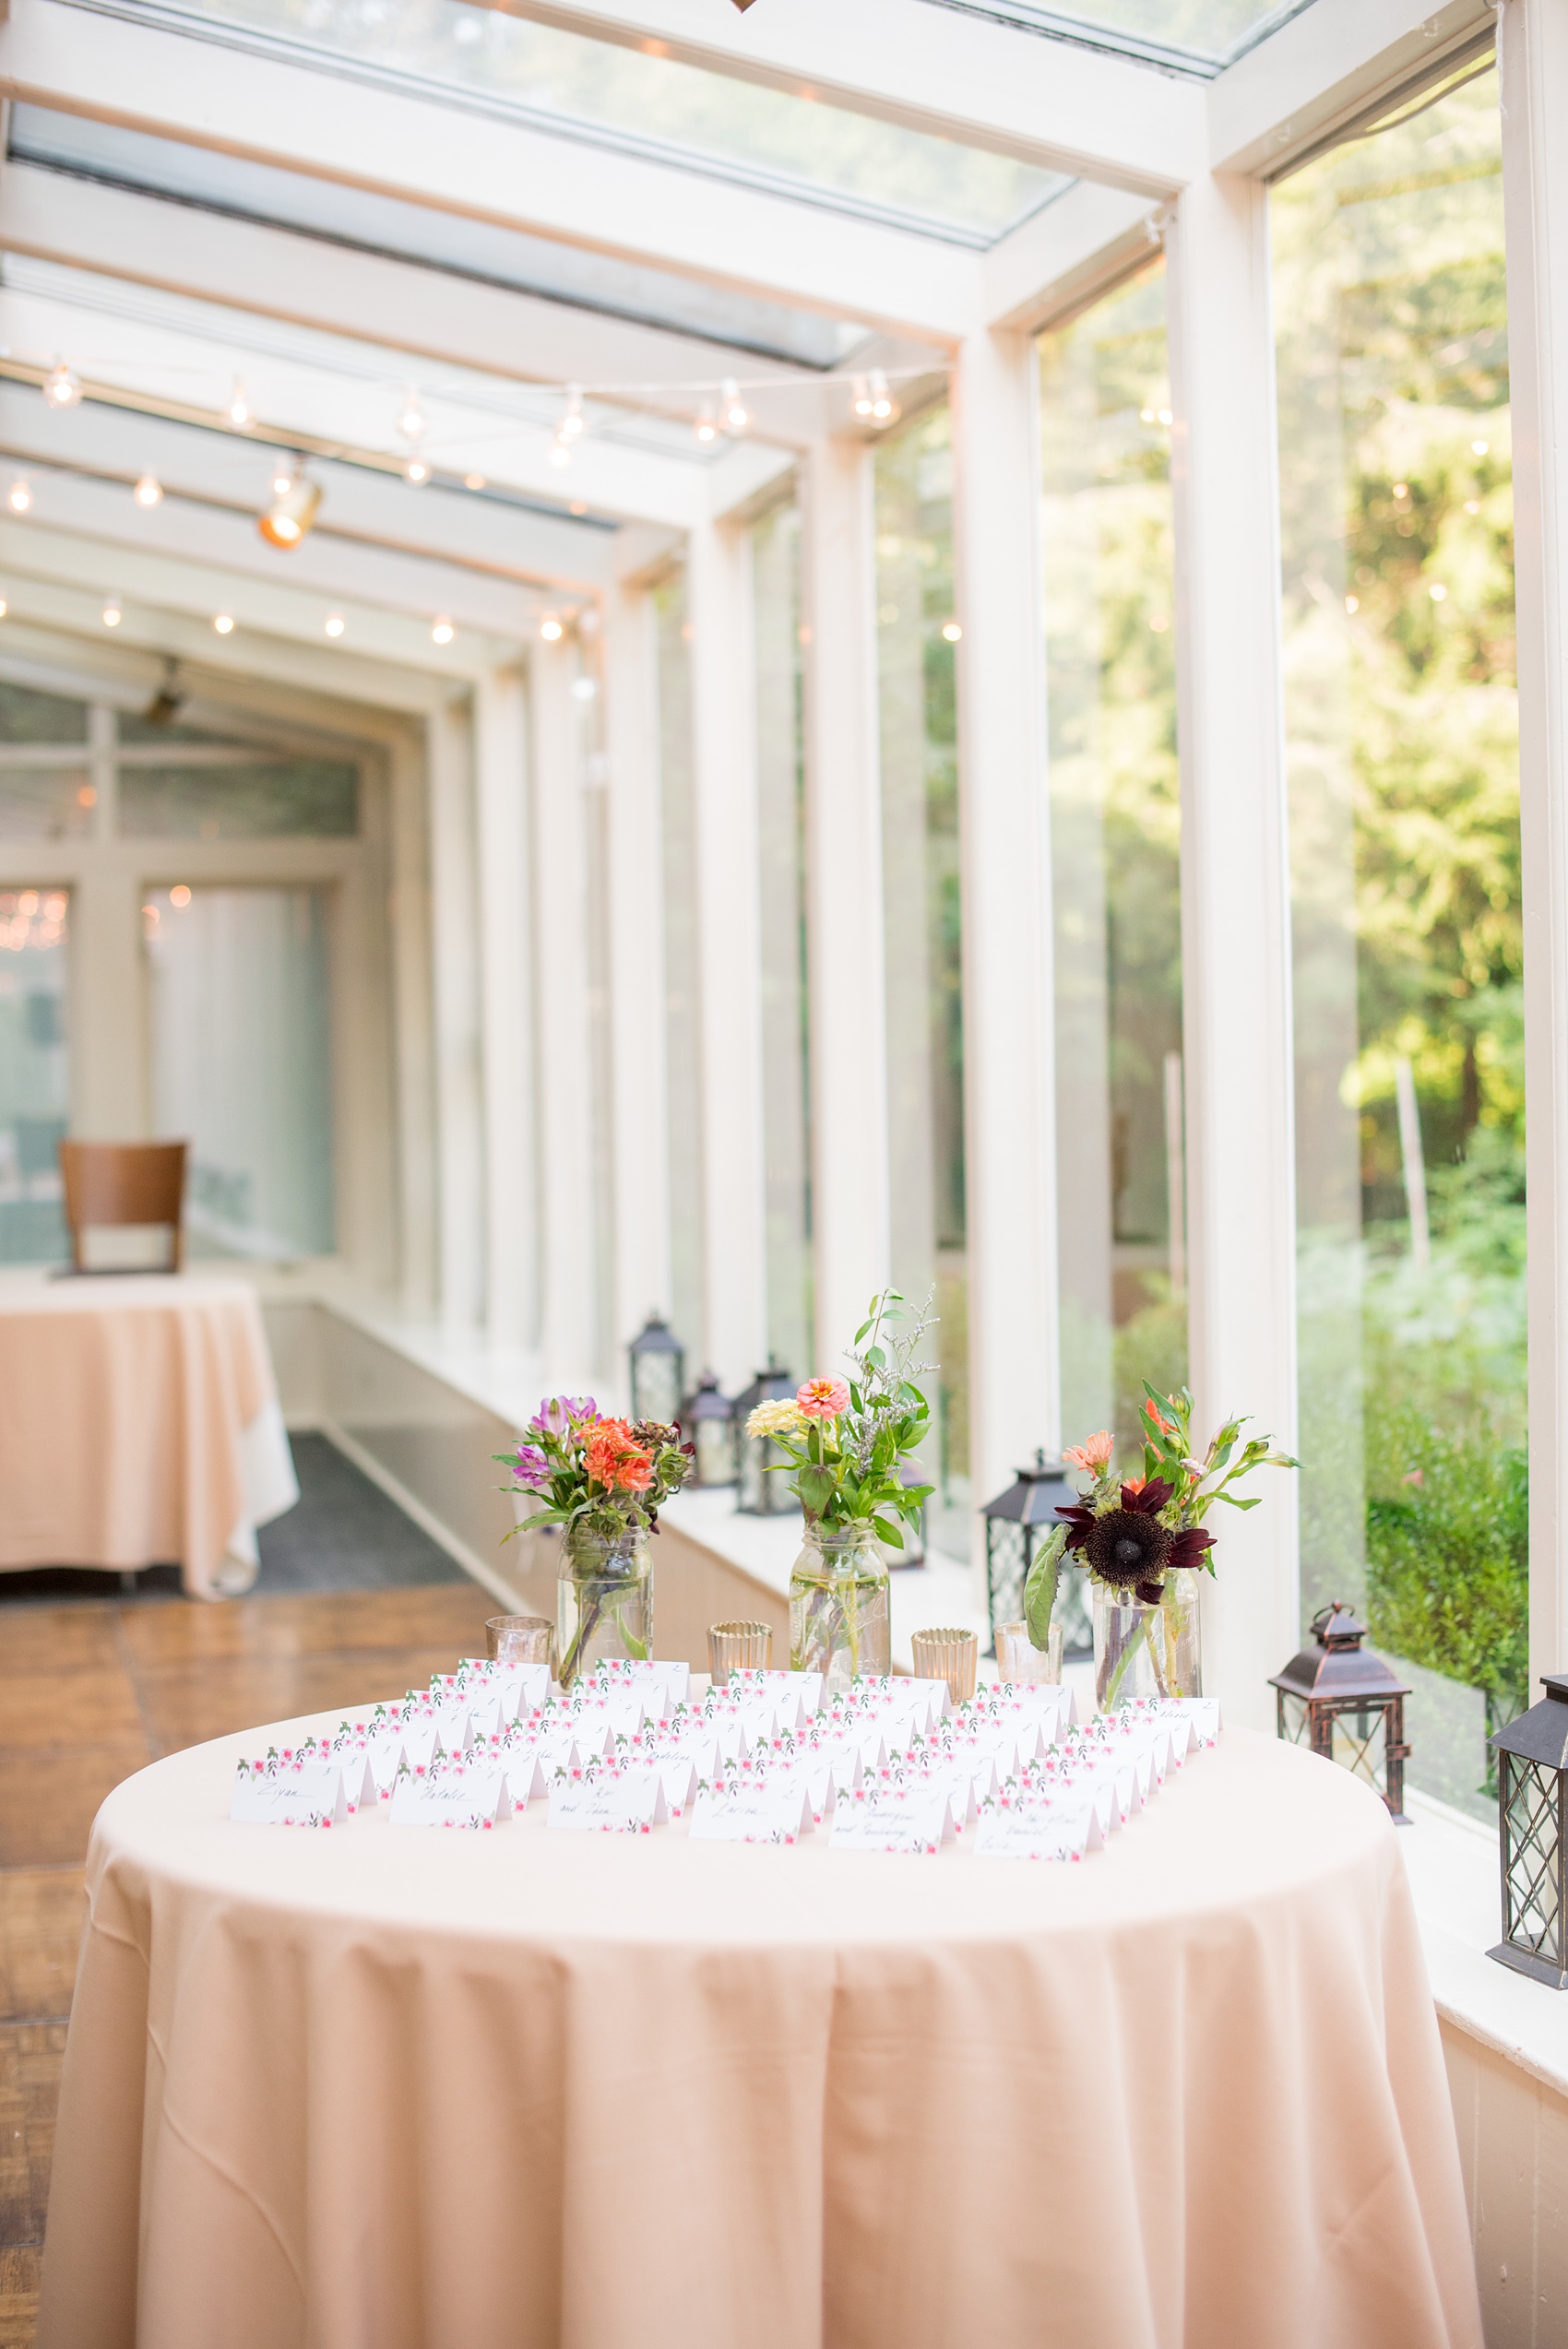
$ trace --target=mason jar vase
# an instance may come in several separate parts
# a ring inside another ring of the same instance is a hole
[[[871,1524],[826,1529],[807,1519],[803,1545],[794,1563],[790,1582],[790,1669],[823,1673],[826,1694],[846,1688],[858,1675],[887,1675],[891,1669],[889,1575]]]
[[[557,1588],[556,1677],[564,1688],[587,1676],[600,1659],[647,1661],[653,1654],[653,1572],[647,1527],[639,1524],[610,1536],[576,1530],[564,1537]]]
[[[1166,1574],[1162,1600],[1154,1604],[1137,1601],[1131,1591],[1094,1581],[1092,1603],[1097,1709],[1103,1713],[1140,1699],[1194,1697],[1202,1694],[1198,1571],[1180,1567]]]

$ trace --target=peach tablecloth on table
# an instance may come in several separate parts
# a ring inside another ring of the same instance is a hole
[[[1319,1759],[1232,1730],[1099,1854],[1075,1866],[834,1853],[820,1833],[790,1849],[692,1842],[681,1823],[636,1839],[547,1831],[541,1804],[489,1833],[391,1827],[383,1812],[315,1833],[231,1824],[225,1816],[235,1756],[290,1739],[282,1727],[188,1750],[125,1782],[100,1811],[89,1861],[90,1912],[67,2047],[44,2260],[41,2349],[1479,2349],[1480,2328],[1451,2107],[1406,1874],[1377,1798]]]
[[[0,1288],[0,1571],[59,1564],[130,1568],[178,1560],[187,1593],[203,1596],[232,1595],[254,1580],[257,1560],[254,1528],[297,1500],[256,1293],[241,1279],[218,1275],[140,1275],[19,1282]]]

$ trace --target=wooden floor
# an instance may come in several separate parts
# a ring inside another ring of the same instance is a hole
[[[34,1605],[0,1602],[0,2349],[31,2349],[55,2109],[83,1911],[83,1860],[93,1814],[111,1787],[154,1759],[210,1738],[315,1711],[385,1699],[451,1668],[457,1655],[483,1653],[483,1624],[495,1601],[468,1581],[456,1585],[203,1604],[180,1601]]]

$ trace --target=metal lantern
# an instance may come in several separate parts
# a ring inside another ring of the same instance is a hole
[[[705,1488],[732,1485],[736,1479],[734,1407],[719,1390],[717,1375],[709,1370],[703,1375],[695,1393],[681,1404],[679,1417],[682,1432],[695,1449],[693,1485]]]
[[[775,1464],[785,1465],[789,1456],[771,1440],[748,1438],[744,1430],[751,1412],[761,1403],[791,1395],[794,1390],[793,1377],[770,1357],[767,1370],[757,1372],[751,1384],[733,1400],[737,1472],[737,1508],[740,1513],[763,1515],[791,1513],[797,1504],[783,1474],[767,1473]]]
[[[1568,1947],[1565,1943],[1565,1916],[1568,1912],[1568,1676],[1542,1676],[1548,1697],[1497,1733],[1488,1742],[1498,1757],[1503,1940],[1488,1954],[1507,1966],[1558,1989],[1568,1987]]]
[[[1361,1648],[1367,1630],[1346,1607],[1336,1601],[1315,1615],[1310,1627],[1315,1642],[1269,1681],[1277,1690],[1277,1736],[1348,1768],[1376,1790],[1397,1823],[1407,1823],[1402,1809],[1404,1764],[1411,1750],[1404,1740],[1404,1700],[1410,1692],[1379,1656]]]
[[[679,1341],[657,1311],[651,1313],[643,1329],[628,1347],[629,1385],[632,1421],[648,1420],[669,1425],[678,1418],[683,1385],[684,1354]]]
[[[1021,1619],[1025,1586],[1038,1551],[1060,1524],[1056,1508],[1072,1504],[1079,1498],[1062,1463],[1037,1450],[1034,1465],[1018,1469],[1015,1484],[984,1506],[988,1599],[993,1651],[995,1625]],[[1063,1607],[1063,1648],[1066,1655],[1080,1655],[1092,1652],[1092,1629],[1079,1580],[1075,1576],[1059,1588],[1058,1605]]]

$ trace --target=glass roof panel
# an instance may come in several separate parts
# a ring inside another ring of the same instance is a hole
[[[865,338],[866,328],[701,283],[673,272],[623,261],[422,206],[88,119],[13,102],[7,153],[16,160],[410,261],[521,292],[565,302],[629,322],[687,334],[763,358],[824,370],[833,367]]]
[[[1157,63],[1180,63],[1205,76],[1216,74],[1311,5],[1313,0],[1073,0],[1073,5],[1056,7],[1032,5],[1032,0],[965,0],[970,13],[1069,39],[1087,41]],[[959,0],[935,0],[935,6],[956,6]]]
[[[550,132],[615,145],[617,148],[982,248],[1070,184],[1064,176],[1019,160],[678,62],[528,21],[463,0],[199,0],[193,7],[120,0],[125,11],[177,30],[222,25],[359,64],[378,77],[409,79],[492,103]],[[1212,5],[1246,7],[1246,0],[1212,0]]]

